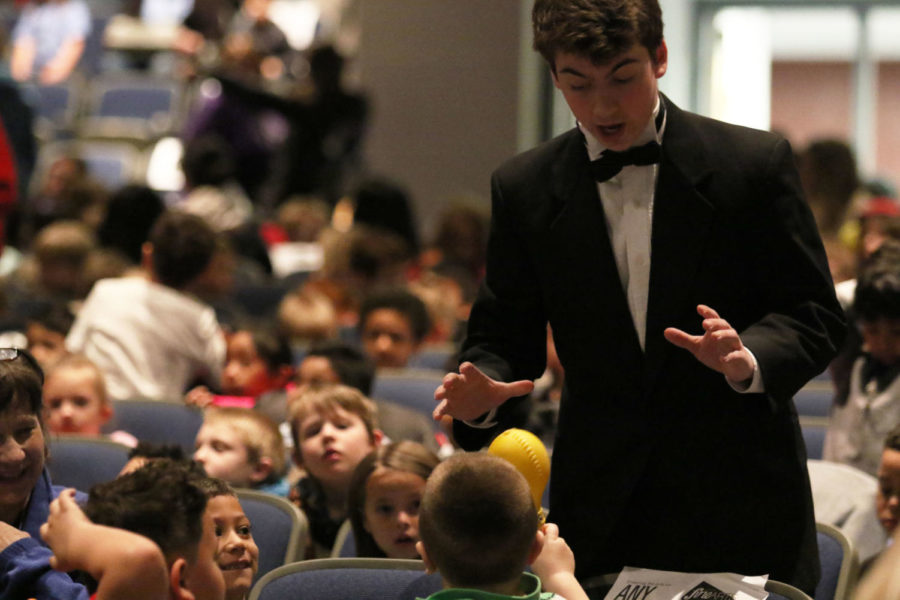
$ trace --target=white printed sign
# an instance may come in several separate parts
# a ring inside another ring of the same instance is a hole
[[[768,576],[744,576],[732,573],[691,573],[664,571],[625,567],[618,577],[604,600],[764,600],[768,595],[764,588]]]

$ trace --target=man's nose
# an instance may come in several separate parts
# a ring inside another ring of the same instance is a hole
[[[616,100],[603,94],[596,94],[592,100],[592,111],[594,119],[601,124],[609,124],[604,122],[617,114],[617,105]]]

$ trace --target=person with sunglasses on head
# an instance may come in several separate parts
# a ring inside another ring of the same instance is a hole
[[[0,600],[35,597],[44,598],[88,598],[86,588],[72,581],[69,576],[50,567],[51,550],[41,541],[40,528],[49,518],[51,503],[65,488],[52,485],[46,468],[47,448],[44,437],[42,413],[42,395],[43,373],[35,360],[26,350],[3,347],[0,351]],[[86,501],[86,496],[80,492],[75,495],[76,501]]]

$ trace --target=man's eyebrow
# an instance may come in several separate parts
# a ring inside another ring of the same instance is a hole
[[[619,69],[632,64],[639,62],[638,58],[630,57],[626,57],[616,63],[610,68],[609,73],[612,74]],[[565,67],[559,70],[559,74],[568,74],[583,78],[587,78],[587,75],[572,67]]]
[[[613,66],[610,70],[610,73],[613,73],[619,69],[634,63],[639,62],[638,59],[632,57],[630,58],[624,58]]]
[[[576,69],[571,67],[566,67],[560,70],[560,74],[564,73],[584,78],[588,77]]]

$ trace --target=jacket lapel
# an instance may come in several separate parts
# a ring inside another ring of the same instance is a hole
[[[645,393],[649,394],[666,358],[672,352],[683,352],[664,339],[663,329],[677,323],[687,311],[695,314],[695,306],[689,306],[691,293],[715,215],[715,209],[701,193],[703,181],[709,174],[699,141],[693,134],[681,111],[666,99],[668,114],[654,204],[651,244],[651,266],[647,320],[647,333],[644,371]]]
[[[593,323],[599,331],[597,342],[605,351],[640,356],[640,347],[616,264],[602,205],[598,196],[596,184],[590,172],[590,163],[581,133],[576,129],[572,133],[560,160],[555,163],[552,194],[555,212],[551,220],[551,234],[570,257],[569,261],[560,264],[573,264],[583,284],[579,289],[580,298],[576,301],[593,304],[597,313]]]

